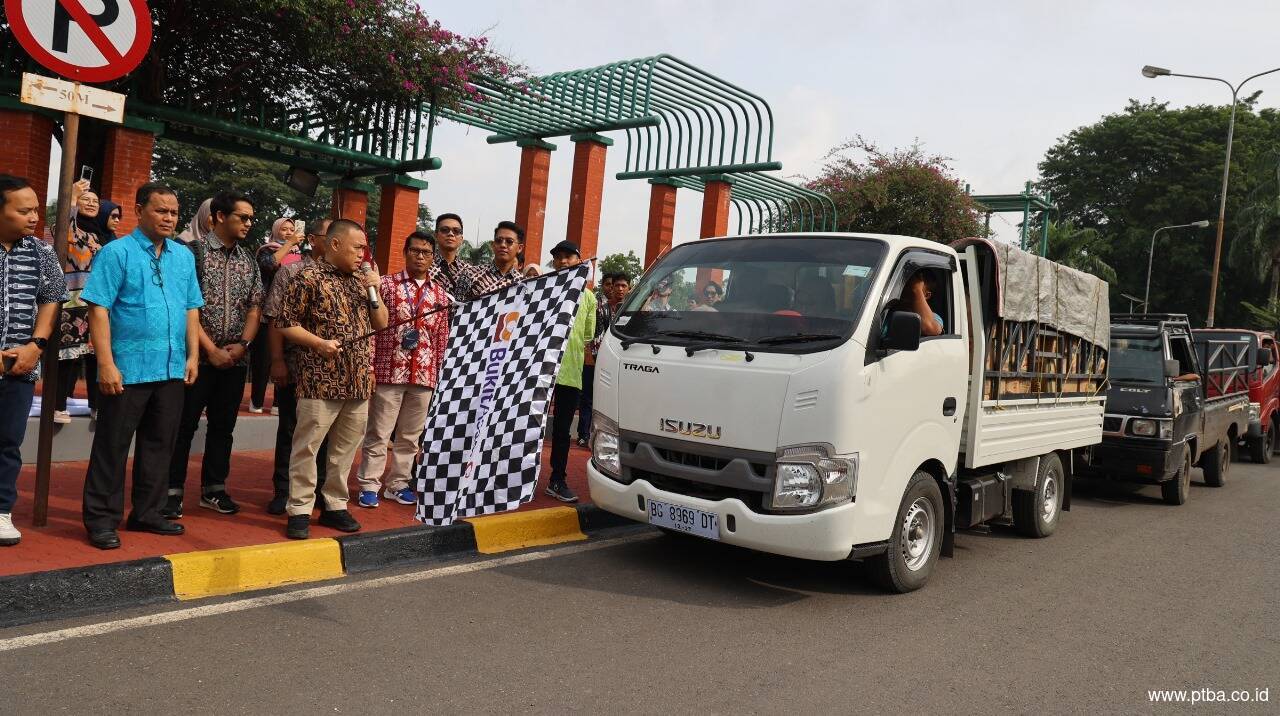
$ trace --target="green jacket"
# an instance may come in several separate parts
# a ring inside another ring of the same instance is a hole
[[[592,292],[584,289],[579,300],[574,322],[568,335],[556,384],[581,389],[586,345],[594,338],[597,300]]]

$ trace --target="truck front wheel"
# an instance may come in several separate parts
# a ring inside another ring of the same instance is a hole
[[[1231,463],[1230,446],[1226,443],[1218,443],[1212,451],[1203,457],[1201,462],[1206,485],[1213,487],[1220,487],[1225,484]]]
[[[1056,453],[1050,453],[1041,459],[1034,491],[1015,490],[1012,496],[1014,526],[1019,533],[1027,537],[1040,538],[1049,536],[1054,532],[1059,522],[1064,484],[1064,473],[1061,460]]]
[[[1160,484],[1163,501],[1171,505],[1184,505],[1189,495],[1191,464],[1190,449],[1184,445],[1181,466],[1173,478]]]
[[[944,513],[941,493],[932,475],[924,471],[917,471],[910,480],[899,508],[887,551],[868,560],[871,578],[885,590],[900,593],[910,592],[924,586],[938,560],[943,539]]]

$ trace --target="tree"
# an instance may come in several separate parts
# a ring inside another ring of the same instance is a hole
[[[607,256],[600,261],[598,273],[602,276],[608,273],[622,272],[626,274],[630,283],[634,284],[636,280],[643,272],[643,267],[640,260],[633,251],[628,251],[627,254],[616,253]]]
[[[1251,272],[1259,280],[1269,279],[1268,299],[1275,302],[1280,296],[1280,156],[1269,155],[1261,159],[1261,171],[1274,170],[1274,175],[1268,173],[1268,180],[1260,182],[1252,189],[1236,219],[1237,231],[1231,244],[1228,259],[1236,269],[1244,273]]]
[[[1048,235],[1048,258],[1065,266],[1092,274],[1110,283],[1116,282],[1116,270],[1104,260],[1108,246],[1097,230],[1092,228],[1080,229],[1075,227],[1071,221],[1050,223]]]
[[[1229,107],[1201,105],[1171,110],[1166,103],[1132,101],[1120,112],[1104,116],[1095,123],[1072,130],[1049,149],[1040,165],[1039,192],[1050,191],[1060,210],[1057,220],[1081,229],[1097,229],[1106,239],[1105,259],[1118,273],[1112,288],[1113,310],[1123,307],[1121,292],[1140,295],[1144,288],[1152,233],[1159,227],[1216,219]],[[1204,323],[1212,267],[1215,229],[1185,228],[1161,233],[1157,241],[1151,287],[1151,311],[1187,312],[1195,323]],[[1258,184],[1274,180],[1275,166],[1261,172],[1259,159],[1280,150],[1280,114],[1270,109],[1254,112],[1255,96],[1243,99],[1237,113],[1225,236],[1227,243],[1240,234],[1241,209]],[[1224,259],[1219,285],[1217,324],[1241,323],[1247,317],[1240,301],[1263,295],[1257,271]],[[1229,242],[1222,258],[1229,256]]]
[[[1264,306],[1258,306],[1244,300],[1241,305],[1249,315],[1250,323],[1259,330],[1274,331],[1280,330],[1280,299],[1273,298]]]
[[[827,194],[835,204],[841,231],[888,233],[922,237],[941,242],[984,235],[977,206],[965,192],[960,181],[952,176],[948,158],[926,154],[919,142],[908,148],[884,152],[860,136],[834,148],[827,154],[826,163],[818,177],[807,182],[809,188]]]
[[[482,266],[491,263],[493,259],[493,253],[492,244],[487,241],[477,246],[470,243],[465,240],[459,248],[458,257],[463,260],[473,264]]]

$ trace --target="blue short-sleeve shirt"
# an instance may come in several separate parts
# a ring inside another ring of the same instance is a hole
[[[184,378],[187,355],[186,311],[204,306],[192,253],[171,239],[167,239],[157,260],[152,241],[138,229],[129,235],[107,244],[96,254],[93,270],[81,295],[82,300],[107,309],[110,321],[112,354],[126,385]]]

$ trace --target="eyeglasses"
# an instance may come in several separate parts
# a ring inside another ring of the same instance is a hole
[[[407,249],[408,254],[421,258],[433,258],[433,251],[428,249],[414,248]]]
[[[517,240],[509,237],[495,237],[493,240],[494,245],[515,245],[517,242]]]
[[[711,298],[715,298],[719,296],[719,293],[713,290],[704,291],[704,297]]]
[[[159,257],[153,257],[150,258],[151,266],[153,272],[152,281],[157,287],[164,288],[164,283],[161,271],[161,262]]]
[[[251,214],[245,214],[237,212],[233,212],[232,215],[238,218],[242,222],[246,224],[253,224],[255,216]]]
[[[461,236],[463,232],[462,228],[444,227],[436,227],[436,233],[447,236],[452,235]]]

